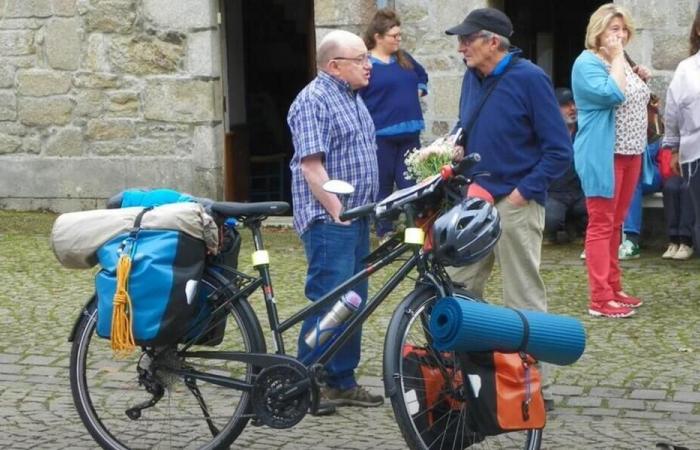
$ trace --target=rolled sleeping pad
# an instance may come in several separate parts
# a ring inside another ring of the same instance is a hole
[[[585,350],[585,331],[581,322],[575,318],[534,311],[520,310],[460,299],[446,297],[437,301],[432,311],[429,326],[433,339],[433,345],[439,351],[475,352],[496,350],[506,352],[524,351],[541,361],[561,365],[568,365],[577,361]]]

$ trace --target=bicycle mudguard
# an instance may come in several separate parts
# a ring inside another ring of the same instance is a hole
[[[68,338],[68,342],[73,342],[78,327],[81,320],[83,316],[88,314],[89,309],[92,303],[96,302],[96,294],[94,293],[85,304],[81,310],[81,312],[76,318]]]
[[[402,301],[399,304],[394,311],[386,335],[384,350],[384,355],[402,355],[403,349],[396,346],[393,337],[397,336],[400,323],[400,319],[404,313],[416,299],[427,292],[436,292],[437,296],[438,289],[432,285],[425,284],[419,285]],[[385,364],[383,369],[383,373],[385,392],[385,397],[391,397],[397,392],[396,379],[398,371],[399,358],[384,358]]]

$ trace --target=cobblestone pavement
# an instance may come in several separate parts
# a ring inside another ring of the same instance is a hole
[[[627,320],[594,319],[585,315],[586,295],[585,269],[579,259],[580,245],[563,246],[546,246],[543,250],[543,271],[552,312],[574,315],[584,321],[588,336],[587,349],[581,360],[573,366],[555,368],[552,375],[556,409],[548,418],[543,447],[551,449],[649,449],[662,440],[700,449],[700,373],[698,369],[700,346],[700,258],[685,262],[660,260],[661,248],[642,248],[642,258],[624,263],[626,290],[647,300],[636,316]],[[90,294],[93,271],[72,271],[60,267],[50,251],[47,238],[53,216],[46,214],[25,214],[0,212],[0,405],[0,448],[96,448],[74,410],[67,378],[69,344],[66,339],[81,307]],[[383,407],[367,409],[345,408],[333,417],[308,417],[291,430],[274,430],[263,427],[248,427],[235,444],[245,448],[301,449],[305,448],[390,449],[406,448],[387,402]],[[268,229],[266,236],[272,259],[272,273],[281,317],[286,317],[303,304],[304,258],[297,237],[289,230]],[[381,356],[384,334],[394,305],[411,287],[407,281],[394,296],[378,309],[364,329],[364,354],[360,370],[361,381],[380,393]],[[487,297],[498,302],[500,282],[497,272],[487,291]],[[241,259],[242,268],[249,266],[249,247],[244,246]],[[263,318],[264,309],[258,296],[250,299]],[[290,352],[294,351],[295,329],[286,337]],[[381,274],[370,282],[373,289],[381,285]]]

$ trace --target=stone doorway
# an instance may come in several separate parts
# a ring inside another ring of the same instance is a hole
[[[226,99],[225,196],[227,200],[244,201],[291,201],[289,162],[293,153],[292,141],[286,121],[287,110],[297,94],[315,75],[315,32],[312,0],[222,0],[222,29],[224,36],[226,81],[224,86]]]
[[[502,9],[511,18],[514,28],[512,43],[523,50],[524,56],[542,67],[551,77],[555,87],[563,86],[570,87],[571,69],[576,58],[584,48],[584,42],[587,24],[592,12],[607,1],[592,0],[563,1],[557,0],[504,0]]]

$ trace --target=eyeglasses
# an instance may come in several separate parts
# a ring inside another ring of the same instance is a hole
[[[458,42],[462,45],[468,46],[475,42],[478,39],[487,36],[481,31],[480,31],[466,35],[459,35],[458,38]]]
[[[388,33],[384,34],[385,37],[389,37],[397,40],[401,38],[401,33],[399,32],[395,33]]]
[[[366,65],[369,63],[369,59],[370,55],[367,53],[365,53],[361,55],[356,57],[335,57],[331,59],[334,60],[342,60],[351,61],[359,65]]]

